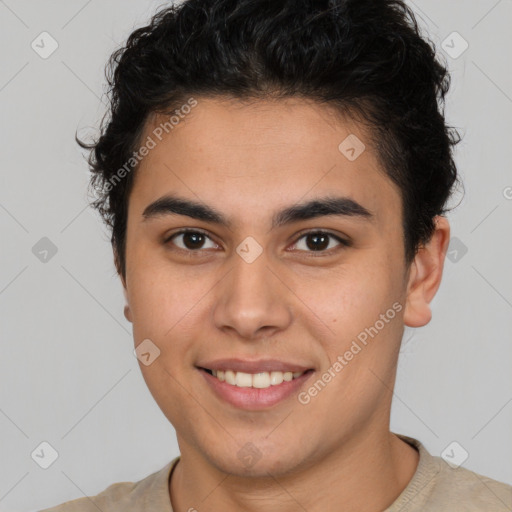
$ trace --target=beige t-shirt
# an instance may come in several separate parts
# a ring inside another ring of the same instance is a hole
[[[461,467],[453,469],[441,458],[430,454],[418,440],[402,435],[396,435],[416,448],[420,453],[419,462],[415,473],[407,486],[390,507],[382,512],[512,512],[512,486],[488,478]],[[160,470],[135,483],[125,482],[113,484],[96,496],[80,498],[40,512],[126,512],[172,512],[168,484],[171,473],[179,459],[177,457]]]

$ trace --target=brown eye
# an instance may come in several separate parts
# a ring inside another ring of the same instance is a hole
[[[325,252],[338,246],[349,246],[350,244],[346,241],[335,235],[327,232],[319,231],[307,233],[301,236],[295,244],[294,248],[308,252]],[[333,240],[338,244],[331,244]]]
[[[173,235],[167,242],[171,242],[182,250],[196,251],[200,249],[211,248],[217,247],[217,245],[204,233],[200,231],[190,230],[183,230]],[[205,243],[209,240],[212,245],[209,247],[205,247]]]

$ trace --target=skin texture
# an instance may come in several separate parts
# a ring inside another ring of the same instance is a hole
[[[328,107],[297,99],[259,100],[250,104],[231,99],[197,97],[198,105],[141,161],[129,200],[126,248],[125,315],[133,324],[135,346],[149,338],[161,352],[151,365],[140,367],[153,398],[175,428],[182,457],[169,483],[174,511],[239,511],[338,510],[341,502],[345,511],[381,511],[392,503],[411,479],[418,463],[418,452],[389,432],[391,399],[404,324],[415,328],[431,321],[429,304],[439,287],[450,228],[444,217],[436,217],[436,231],[429,244],[421,248],[410,267],[405,266],[400,192],[383,171],[368,135],[357,122],[338,116]],[[197,362],[232,357],[248,360],[275,359],[296,363],[315,370],[301,388],[306,391],[351,345],[357,335],[374,324],[396,302],[403,308],[306,406],[298,402],[296,393],[274,406],[258,411],[241,410],[219,399],[206,384]],[[354,216],[325,216],[271,229],[273,212],[302,202],[329,196],[347,196],[373,213],[371,220]],[[143,210],[168,192],[216,208],[233,223],[229,228],[179,215],[162,215],[144,220]],[[352,242],[346,247],[332,238],[324,252],[311,250],[304,233],[321,229]],[[184,228],[207,231],[202,248],[187,251],[183,235],[168,241],[171,235]],[[351,133],[365,143],[366,150],[354,161],[348,160],[337,147]],[[235,250],[250,235],[264,249],[260,257],[248,264]],[[261,458],[251,466],[244,465],[238,454],[248,442],[256,447]],[[154,116],[147,124],[144,139],[165,117]]]

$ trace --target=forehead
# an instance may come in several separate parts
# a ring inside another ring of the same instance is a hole
[[[153,139],[154,146],[141,162],[137,170],[132,194],[139,210],[165,193],[173,192],[217,206],[225,211],[247,216],[247,221],[271,214],[270,205],[285,205],[334,193],[355,199],[370,210],[377,212],[387,209],[400,215],[400,193],[385,173],[367,130],[350,118],[342,115],[331,107],[297,98],[244,102],[234,99],[196,97],[197,105],[168,122],[171,116],[162,114],[152,116],[145,128],[142,141]]]

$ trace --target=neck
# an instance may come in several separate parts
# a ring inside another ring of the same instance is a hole
[[[405,488],[413,476],[419,461],[418,451],[387,430],[381,433],[362,433],[316,462],[292,474],[252,478],[227,474],[214,467],[192,451],[185,448],[172,476],[169,487],[174,512],[185,512],[197,510],[204,512],[223,510],[227,512],[237,512],[241,510],[252,512],[264,510],[268,512],[295,512],[302,509],[311,512],[339,509],[342,502],[344,512],[369,511],[380,512],[390,506]]]

